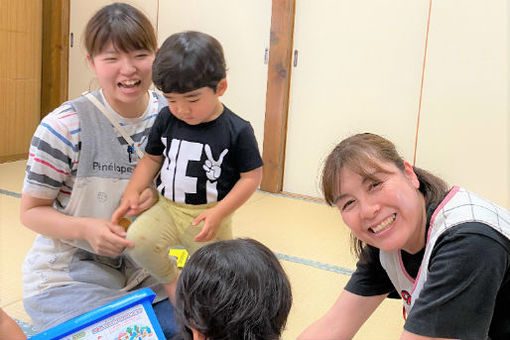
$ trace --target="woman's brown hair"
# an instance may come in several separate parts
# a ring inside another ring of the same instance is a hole
[[[378,161],[388,162],[393,164],[402,171],[404,171],[404,160],[397,151],[395,145],[388,140],[378,135],[369,133],[363,133],[354,135],[343,140],[334,148],[327,158],[323,169],[321,183],[324,196],[327,203],[332,206],[335,205],[340,189],[339,179],[342,168],[347,167],[352,171],[365,178],[369,178],[373,179],[373,169],[384,172],[386,171],[379,166]],[[448,186],[445,181],[434,175],[420,168],[412,167],[419,181],[420,185],[418,190],[424,195],[426,206],[435,205],[439,204],[446,194],[448,190]],[[365,244],[351,233],[351,247],[354,254],[359,258]]]
[[[124,52],[129,52],[139,50],[147,50],[155,53],[157,46],[157,40],[154,28],[149,19],[139,10],[125,3],[114,3],[100,9],[87,23],[84,33],[84,44],[88,54],[92,57],[96,54],[101,52],[107,44],[111,42],[114,48]]]

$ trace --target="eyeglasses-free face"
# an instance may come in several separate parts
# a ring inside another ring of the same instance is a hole
[[[105,97],[110,105],[120,114],[129,118],[141,113],[145,110],[147,104],[148,96],[147,92],[152,82],[152,64],[155,56],[153,52],[145,50],[140,50],[128,52],[118,51],[110,42],[102,51],[92,57],[88,56],[89,62],[98,79]]]
[[[370,178],[365,178],[346,167],[340,169],[339,182],[339,196],[335,203],[340,211],[345,224],[349,227],[356,237],[368,244],[387,252],[391,252],[402,249],[413,254],[421,250],[425,242],[425,232],[426,214],[424,196],[418,191],[419,181],[410,164],[406,163],[403,172],[393,164],[385,162],[378,162],[381,170],[374,170]]]

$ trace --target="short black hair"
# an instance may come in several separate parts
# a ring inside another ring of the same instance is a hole
[[[180,339],[191,339],[191,332],[189,328],[193,328],[212,340],[254,340],[279,339],[285,326],[292,302],[292,294],[289,280],[279,261],[271,250],[261,243],[252,239],[234,239],[210,244],[203,247],[190,257],[178,280],[175,296],[175,312],[176,319],[181,328]]]
[[[209,87],[215,91],[219,81],[226,77],[226,65],[222,46],[215,38],[205,33],[193,31],[186,31],[171,35],[164,42],[156,54],[155,60],[153,64],[153,82],[158,89],[165,93],[182,93],[189,92],[204,87]]]

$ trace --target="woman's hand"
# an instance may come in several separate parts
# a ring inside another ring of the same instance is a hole
[[[107,220],[103,219],[84,218],[83,221],[84,226],[83,231],[83,237],[90,245],[95,253],[99,255],[114,257],[118,256],[123,252],[125,248],[130,248],[134,247],[133,242],[125,239],[126,235],[124,228]]]
[[[78,217],[66,215],[53,208],[53,199],[43,199],[24,194],[21,199],[20,218],[23,224],[34,231],[48,237],[71,241],[82,240],[87,241],[95,253],[106,256],[119,256],[126,247],[134,247],[133,242],[125,239],[126,233],[122,227],[106,220],[86,217]]]

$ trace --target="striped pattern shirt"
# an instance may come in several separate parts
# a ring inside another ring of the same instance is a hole
[[[80,115],[88,113],[77,112],[71,101],[64,103],[44,118],[36,129],[30,145],[23,189],[23,193],[34,197],[54,200],[54,207],[62,212],[67,205],[75,182],[80,156],[81,147],[80,128]],[[146,110],[140,117],[131,119],[125,118],[117,114],[116,119],[136,143],[140,144],[146,139],[158,113],[158,97],[150,90],[151,99]],[[116,112],[107,104],[103,96],[103,101],[110,110]],[[118,138],[124,143],[123,137],[117,132]]]

